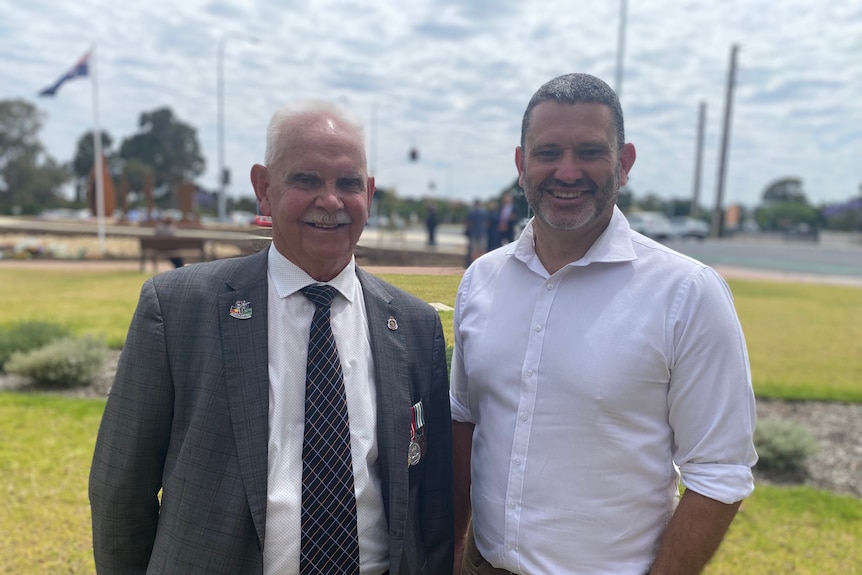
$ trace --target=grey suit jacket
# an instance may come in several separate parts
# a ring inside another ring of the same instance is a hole
[[[252,256],[184,267],[146,280],[130,327],[98,435],[89,481],[95,563],[99,573],[262,574],[267,490],[268,399],[267,304],[266,250]],[[379,463],[390,541],[390,570],[391,574],[452,573],[452,540],[451,431],[444,338],[438,314],[424,302],[358,269],[357,274],[364,291],[377,388]],[[412,405],[421,400],[425,408],[427,448],[418,466],[408,466]],[[238,301],[251,302],[252,318],[232,318],[228,310]],[[390,316],[397,320],[397,330],[386,328]]]

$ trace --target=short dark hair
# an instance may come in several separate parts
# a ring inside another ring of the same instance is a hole
[[[526,134],[529,128],[531,112],[536,105],[546,101],[552,101],[563,104],[594,103],[606,105],[611,109],[613,122],[616,133],[618,149],[622,149],[625,139],[623,114],[617,94],[603,81],[589,74],[573,73],[554,78],[543,85],[534,93],[525,111],[522,122],[520,143],[522,150],[525,145]]]

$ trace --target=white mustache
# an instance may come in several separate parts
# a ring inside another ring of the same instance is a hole
[[[348,224],[352,224],[352,218],[345,212],[337,212],[333,214],[317,211],[305,215],[303,221],[308,224],[330,226]]]

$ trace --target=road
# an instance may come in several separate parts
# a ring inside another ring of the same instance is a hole
[[[823,235],[819,243],[795,242],[761,236],[703,241],[689,240],[668,242],[667,246],[715,268],[725,277],[745,277],[838,284],[862,287],[862,240],[859,236]],[[358,243],[369,248],[395,249],[404,252],[433,252],[449,254],[466,254],[466,242],[462,225],[443,225],[437,228],[437,246],[427,246],[425,229],[420,225],[400,230],[390,230],[368,227]],[[91,222],[86,223],[50,222],[4,217],[0,217],[0,232],[96,234],[96,226]],[[260,239],[261,229],[205,229],[195,230],[179,230],[178,235],[203,237],[212,240],[241,243]],[[153,234],[151,229],[134,226],[108,225],[106,234],[120,236],[136,236]]]

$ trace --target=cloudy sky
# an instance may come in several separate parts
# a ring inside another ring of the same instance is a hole
[[[402,197],[436,196],[468,200],[493,196],[515,179],[514,154],[524,107],[535,89],[552,77],[577,70],[599,76],[620,91],[625,114],[627,140],[635,144],[638,155],[629,183],[636,196],[691,197],[693,187],[699,104],[707,108],[700,197],[702,205],[714,205],[731,46],[739,45],[725,192],[725,203],[756,204],[768,183],[785,176],[799,176],[812,203],[834,203],[858,195],[862,181],[862,0],[721,0],[628,0],[622,86],[616,86],[620,1],[554,0],[151,0],[144,2],[0,0],[0,99],[25,98],[46,115],[40,138],[57,161],[71,161],[78,138],[93,125],[91,79],[77,79],[64,85],[54,99],[36,97],[95,44],[100,125],[118,142],[136,132],[139,114],[168,106],[180,120],[196,128],[208,169],[198,183],[215,189],[218,160],[217,81],[218,46],[223,44],[226,166],[232,171],[231,195],[250,195],[249,167],[263,158],[265,128],[272,112],[286,101],[307,98],[332,99],[353,110],[366,124],[370,163],[380,186],[395,187]],[[419,162],[407,160],[411,147],[420,150]]]

